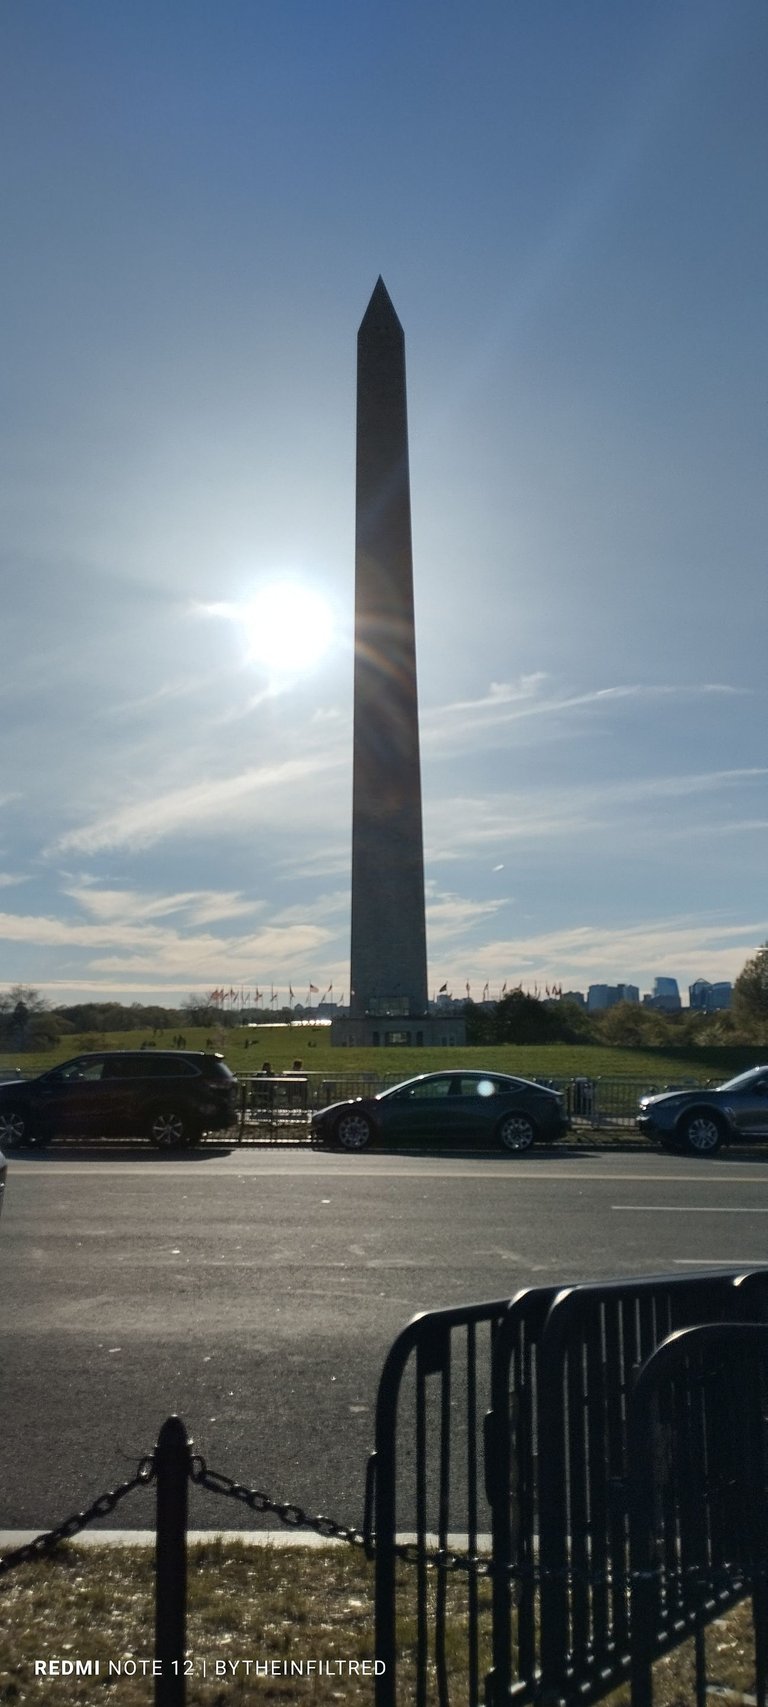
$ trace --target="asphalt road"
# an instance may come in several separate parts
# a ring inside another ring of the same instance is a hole
[[[540,1157],[339,1155],[207,1148],[183,1160],[132,1149],[123,1158],[69,1153],[13,1158],[0,1230],[0,1490],[0,1529],[45,1528],[130,1475],[169,1412],[179,1411],[210,1466],[271,1494],[356,1524],[361,1520],[365,1460],[372,1445],[375,1396],[382,1360],[394,1337],[415,1311],[511,1295],[519,1286],[721,1266],[756,1266],[768,1260],[768,1160],[764,1154],[704,1162],[659,1154],[551,1153]],[[193,1491],[192,1527],[217,1529],[259,1526],[246,1507]],[[141,1490],[105,1522],[142,1529],[152,1522],[152,1494]]]

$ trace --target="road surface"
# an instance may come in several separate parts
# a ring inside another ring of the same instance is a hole
[[[389,1344],[415,1311],[510,1295],[520,1286],[673,1271],[684,1275],[703,1265],[755,1266],[768,1259],[768,1160],[764,1154],[706,1161],[649,1153],[557,1152],[520,1158],[492,1155],[341,1155],[312,1151],[231,1150],[210,1146],[181,1159],[140,1149],[13,1157],[0,1230],[0,1360],[0,1529],[44,1528],[129,1476],[170,1412],[180,1413],[210,1466],[273,1495],[359,1524],[379,1372]],[[260,1521],[244,1507],[194,1491],[190,1519],[195,1528],[252,1527]],[[146,1529],[152,1522],[152,1494],[143,1490],[123,1504],[107,1524]]]

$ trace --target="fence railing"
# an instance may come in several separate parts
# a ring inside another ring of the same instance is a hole
[[[372,1096],[402,1081],[401,1073],[318,1073],[301,1071],[268,1076],[262,1073],[240,1073],[237,1127],[240,1142],[308,1144],[310,1137],[309,1123],[312,1112],[331,1103],[357,1097]],[[707,1082],[689,1077],[662,1082],[649,1076],[545,1077],[540,1075],[533,1081],[562,1091],[574,1126],[600,1132],[634,1133],[640,1096],[661,1091],[694,1088]]]
[[[338,1100],[373,1095],[401,1081],[397,1074],[303,1074],[241,1075],[239,1127],[241,1140],[253,1139],[300,1142],[309,1140],[309,1117],[313,1111]],[[640,1096],[660,1091],[689,1088],[701,1082],[690,1078],[666,1082],[652,1081],[647,1077],[607,1076],[592,1078],[577,1076],[573,1078],[540,1078],[536,1081],[564,1092],[567,1110],[575,1126],[608,1133],[612,1130],[634,1133]]]
[[[208,1469],[177,1418],[166,1419],[154,1453],[142,1459],[133,1478],[71,1518],[0,1560],[0,1578],[108,1514],[139,1486],[156,1483],[156,1707],[184,1707],[188,1482],[286,1523],[362,1547],[375,1563],[376,1707],[566,1707],[597,1702],[628,1680],[634,1707],[652,1707],[655,1664],[688,1637],[695,1644],[691,1702],[702,1707],[709,1698],[707,1627],[742,1602],[750,1611],[751,1674],[741,1699],[768,1707],[768,1268],[521,1291],[516,1297],[418,1316],[395,1341],[383,1366],[377,1402],[375,1451],[368,1465],[362,1529],[315,1516]]]
[[[634,1673],[633,1618],[637,1585],[631,1553],[631,1417],[638,1374],[670,1335],[689,1325],[768,1319],[768,1270],[617,1282],[598,1286],[527,1289],[502,1308],[500,1302],[421,1316],[406,1329],[390,1352],[380,1388],[375,1461],[377,1652],[388,1664],[377,1684],[377,1707],[471,1704],[596,1702]],[[678,1588],[688,1611],[658,1633],[654,1657],[708,1615],[692,1570]],[[733,1387],[754,1431],[767,1428],[763,1389],[751,1378]],[[727,1500],[727,1468],[714,1474],[715,1425],[711,1425],[707,1477],[697,1483],[697,1499]],[[689,1567],[698,1543],[691,1498],[683,1508],[668,1494],[668,1522],[684,1525],[683,1547]],[[743,1560],[729,1575],[720,1557],[719,1609],[746,1595]],[[396,1632],[414,1628],[418,1638],[404,1657]],[[765,1657],[765,1626],[756,1624],[758,1646]],[[481,1437],[479,1419],[485,1393],[490,1397]],[[754,1495],[767,1518],[765,1486]],[[398,1570],[398,1561],[414,1563],[413,1572]],[[733,1530],[739,1517],[728,1507]]]
[[[680,1642],[683,1633],[694,1637],[696,1702],[707,1694],[706,1627],[730,1605],[749,1596],[752,1602],[754,1701],[764,1707],[768,1686],[768,1475],[768,1324],[730,1324],[690,1327],[672,1334],[648,1359],[637,1377],[629,1417],[629,1497],[632,1584],[632,1707],[653,1707],[653,1660]]]

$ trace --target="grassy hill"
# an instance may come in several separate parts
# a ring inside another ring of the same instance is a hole
[[[236,1073],[256,1072],[267,1059],[276,1073],[287,1070],[300,1057],[304,1071],[336,1079],[349,1075],[371,1074],[389,1080],[456,1065],[485,1066],[527,1077],[566,1079],[583,1075],[593,1079],[627,1075],[654,1083],[677,1079],[720,1080],[768,1058],[768,1050],[745,1046],[689,1046],[634,1049],[587,1044],[503,1045],[477,1047],[420,1049],[389,1048],[347,1049],[331,1047],[329,1026],[293,1027],[288,1025],[251,1028],[184,1028],[187,1049],[216,1048]],[[37,1052],[0,1051],[0,1067],[20,1067],[25,1074],[42,1071],[85,1050],[140,1048],[144,1043],[170,1049],[179,1033],[176,1026],[163,1030],[67,1035],[53,1048]]]

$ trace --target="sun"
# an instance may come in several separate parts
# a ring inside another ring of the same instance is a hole
[[[326,598],[306,582],[295,580],[283,580],[265,585],[238,608],[238,619],[241,626],[249,660],[262,664],[273,674],[302,674],[318,663],[330,644],[333,627],[332,611]]]

